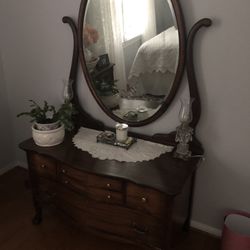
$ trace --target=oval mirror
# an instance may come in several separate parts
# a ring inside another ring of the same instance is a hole
[[[179,85],[183,71],[184,65],[185,46],[184,45],[185,37],[180,7],[177,0],[82,0],[80,11],[79,24],[79,31],[80,53],[83,69],[89,86],[95,98],[104,111],[115,120],[127,123],[132,126],[137,126],[144,125],[153,121],[157,118],[166,110],[173,98]]]

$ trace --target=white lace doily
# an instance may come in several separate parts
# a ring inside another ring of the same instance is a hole
[[[96,142],[96,136],[102,132],[82,127],[72,140],[75,146],[81,150],[89,152],[93,156],[91,157],[97,158],[103,160],[116,160],[122,162],[129,162],[148,161],[154,159],[167,152],[171,152],[173,149],[173,147],[142,140],[138,139],[136,143],[132,145],[129,150],[122,148],[114,146]]]

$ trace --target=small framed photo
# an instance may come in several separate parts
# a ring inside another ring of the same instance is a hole
[[[96,66],[97,69],[100,70],[110,65],[109,57],[108,54],[104,54],[99,56],[99,60]]]

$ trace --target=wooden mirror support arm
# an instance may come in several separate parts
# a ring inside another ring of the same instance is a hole
[[[73,53],[71,67],[70,71],[69,80],[71,80],[75,82],[77,78],[78,60],[78,56],[79,52],[77,40],[77,28],[73,19],[67,16],[64,16],[62,19],[62,21],[63,23],[67,23],[70,27],[72,31],[73,35],[73,42],[74,44],[73,49]],[[76,87],[74,83],[73,85],[74,89],[74,93],[76,93]]]
[[[194,130],[199,121],[201,114],[201,105],[200,98],[197,81],[195,72],[193,56],[193,46],[195,37],[198,31],[203,27],[207,27],[211,26],[212,22],[211,19],[205,18],[204,18],[195,23],[191,30],[190,30],[187,41],[187,51],[186,62],[187,74],[189,85],[190,94],[190,98],[193,98],[194,100],[192,108],[193,115],[193,119],[190,125]]]
[[[95,119],[90,115],[83,109],[82,110],[81,105],[79,101],[77,87],[77,76],[79,57],[79,48],[77,36],[77,28],[75,23],[73,19],[69,17],[65,16],[62,20],[64,24],[65,23],[69,24],[73,34],[73,43],[74,43],[72,60],[70,72],[69,77],[69,81],[72,81],[72,86],[74,95],[73,98],[72,102],[75,106],[77,110],[78,113],[75,119],[76,128],[79,128],[81,126],[98,129],[99,130],[103,130],[104,128],[104,124],[100,121],[96,119]]]
[[[193,46],[195,37],[198,31],[203,27],[210,27],[212,24],[212,19],[204,18],[195,23],[190,31],[188,35],[187,44],[187,51],[186,62],[188,82],[189,84],[190,98],[194,98],[194,102],[192,107],[193,119],[190,125],[193,129],[195,134],[195,129],[199,121],[201,114],[201,104],[197,81],[195,72],[193,56]],[[191,179],[191,183],[190,188],[188,208],[188,214],[185,222],[182,228],[186,231],[188,231],[190,227],[191,218],[193,206],[193,202],[196,176],[196,171],[193,172]],[[194,138],[191,144],[192,151],[199,155],[203,155],[204,151],[200,142],[194,137]]]

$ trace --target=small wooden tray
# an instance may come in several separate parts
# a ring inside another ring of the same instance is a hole
[[[116,146],[127,149],[128,150],[137,140],[137,139],[132,137],[128,137],[127,141],[123,142],[120,142],[116,140],[116,136],[115,133],[107,131],[100,133],[97,137],[97,142],[98,142],[111,145]]]

